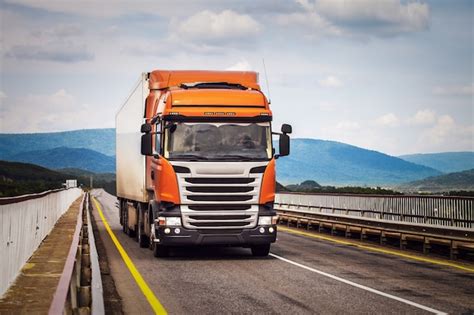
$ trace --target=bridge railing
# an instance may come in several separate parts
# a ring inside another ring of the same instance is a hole
[[[65,189],[49,191],[41,193],[9,198],[0,198],[0,296],[4,293],[14,280],[23,266],[38,247],[42,241],[50,232],[59,218],[67,211],[72,202],[78,198],[82,192],[80,188]]]
[[[340,195],[304,193],[277,193],[275,200],[275,208],[283,210],[303,210],[318,213],[327,213],[351,216],[358,216],[371,219],[414,223],[430,225],[469,228],[474,228],[474,198],[466,197],[417,196],[379,195],[364,195],[346,194]]]

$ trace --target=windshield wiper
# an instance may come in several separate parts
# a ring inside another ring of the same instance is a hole
[[[185,159],[202,160],[208,160],[208,158],[204,156],[193,154],[179,154],[181,155],[170,157],[173,159]]]
[[[216,157],[216,159],[229,160],[235,160],[237,159],[243,161],[247,161],[264,160],[261,158],[257,158],[241,155],[226,155],[224,156],[220,156]]]

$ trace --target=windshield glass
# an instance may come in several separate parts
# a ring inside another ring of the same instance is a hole
[[[169,126],[166,129],[165,157],[171,159],[200,160],[266,160],[270,159],[272,155],[270,123],[193,123],[179,122]]]

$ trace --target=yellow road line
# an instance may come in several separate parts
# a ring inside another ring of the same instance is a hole
[[[384,249],[361,244],[344,240],[340,240],[330,237],[322,235],[292,229],[280,226],[277,226],[279,230],[293,234],[300,235],[323,240],[329,241],[334,243],[352,246],[363,249],[376,252],[392,255],[423,262],[439,265],[452,267],[461,270],[470,272],[474,272],[474,268],[452,262],[430,258],[417,256],[388,249]]]
[[[163,306],[153,292],[149,287],[135,266],[125,250],[122,246],[117,238],[111,229],[103,213],[99,204],[96,199],[92,197],[101,218],[105,227],[111,238],[118,250],[130,272],[144,295],[155,313],[158,314],[167,314],[167,313]]]

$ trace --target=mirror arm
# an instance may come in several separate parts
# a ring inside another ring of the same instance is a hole
[[[158,120],[160,117],[159,115],[156,115],[152,117],[150,121],[150,124],[155,124]]]

